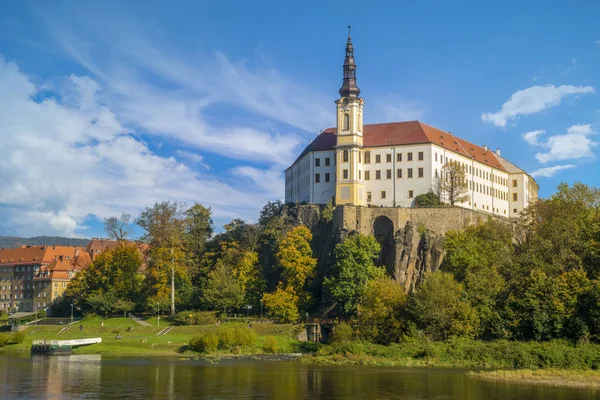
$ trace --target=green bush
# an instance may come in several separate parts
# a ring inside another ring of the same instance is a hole
[[[19,332],[15,332],[11,335],[10,342],[14,344],[19,344],[23,342],[26,335],[25,331],[17,331]]]
[[[280,347],[278,342],[276,338],[273,336],[266,336],[264,340],[263,347],[263,351],[266,353],[270,353],[272,354],[277,353],[280,351]]]
[[[0,333],[0,348],[5,346],[10,343],[10,341],[11,335],[6,333]]]
[[[203,333],[193,337],[190,341],[189,346],[192,350],[203,353],[209,353],[214,352],[218,349],[219,345],[219,337],[214,333]]]
[[[353,340],[354,334],[353,329],[350,324],[346,322],[342,322],[335,325],[333,329],[332,341],[339,343]]]
[[[182,311],[177,313],[173,319],[173,323],[176,325],[212,325],[216,324],[217,318],[215,312],[207,311]]]

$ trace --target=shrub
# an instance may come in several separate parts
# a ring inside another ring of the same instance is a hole
[[[15,344],[19,344],[23,342],[26,334],[25,331],[19,331],[13,333],[10,338],[10,342]]]
[[[203,353],[209,353],[214,352],[218,349],[219,345],[219,337],[214,333],[203,333],[193,337],[190,341],[189,346],[192,350]]]
[[[263,347],[263,351],[266,353],[270,353],[272,354],[277,353],[280,351],[280,347],[278,342],[276,338],[273,336],[266,336],[264,340]]]
[[[5,333],[0,333],[0,348],[6,346],[10,341],[10,336],[12,335]]]
[[[217,319],[215,312],[207,311],[182,311],[177,313],[173,319],[173,323],[176,325],[213,325],[216,323]]]
[[[353,329],[352,329],[351,325],[346,322],[342,322],[335,325],[333,329],[333,338],[332,338],[334,342],[339,343],[352,340],[354,335]]]

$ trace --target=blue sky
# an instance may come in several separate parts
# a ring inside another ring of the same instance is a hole
[[[103,218],[124,212],[136,215],[145,207],[164,199],[211,206],[217,228],[235,217],[253,221],[266,201],[284,197],[283,171],[319,129],[334,126],[334,103],[339,89],[348,22],[352,23],[359,85],[365,102],[365,123],[418,119],[480,145],[501,148],[503,156],[536,176],[543,196],[551,196],[558,183],[579,181],[600,187],[597,132],[600,128],[600,30],[597,23],[599,2],[500,2],[492,6],[485,2],[309,1],[204,2],[200,1],[0,2],[0,183],[0,235],[43,235],[101,236]]]

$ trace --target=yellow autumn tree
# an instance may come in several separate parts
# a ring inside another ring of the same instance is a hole
[[[263,295],[263,303],[275,320],[291,322],[298,320],[298,305],[307,301],[310,295],[304,288],[307,280],[314,275],[317,259],[313,257],[310,245],[312,234],[306,226],[300,225],[289,231],[279,245],[279,250],[276,255],[277,261],[282,269],[282,278],[278,285],[276,292]]]

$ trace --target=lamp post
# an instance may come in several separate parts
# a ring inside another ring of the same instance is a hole
[[[73,322],[74,316],[73,312],[73,308],[74,306],[71,302],[70,307],[71,305],[71,314],[70,318],[72,324]]]

